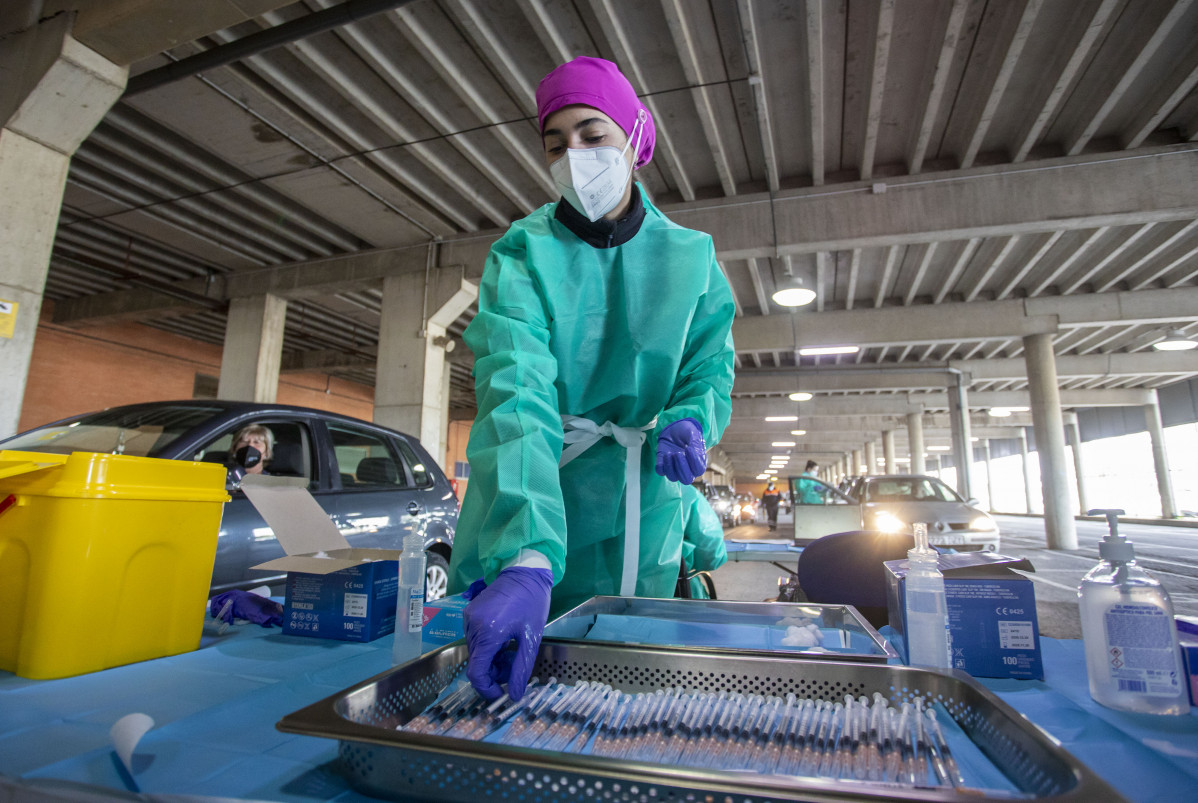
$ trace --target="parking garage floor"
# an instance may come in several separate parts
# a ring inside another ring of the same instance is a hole
[[[1075,550],[1047,550],[1043,519],[1038,517],[998,515],[997,519],[1002,535],[1001,552],[1010,556],[1029,558],[1036,570],[1028,575],[1035,585],[1039,625],[1042,635],[1057,638],[1081,638],[1076,591],[1083,575],[1098,563],[1097,543],[1108,532],[1105,522],[1077,520],[1079,548]],[[1138,563],[1153,574],[1169,592],[1177,614],[1198,616],[1198,527],[1120,522],[1120,530],[1135,546]],[[719,599],[758,601],[776,598],[780,578],[787,576],[783,566],[795,569],[794,557],[779,557],[776,563],[768,560],[729,562],[713,574]],[[725,530],[726,539],[750,541],[790,540],[793,533],[793,520],[780,516],[778,532],[770,532],[764,524],[748,524]]]

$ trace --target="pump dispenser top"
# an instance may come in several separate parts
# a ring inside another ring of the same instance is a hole
[[[1134,547],[1126,538],[1118,532],[1118,516],[1126,512],[1121,509],[1093,509],[1088,511],[1088,515],[1105,515],[1109,531],[1099,544],[1099,556],[1104,560],[1112,562],[1129,562],[1134,560]]]

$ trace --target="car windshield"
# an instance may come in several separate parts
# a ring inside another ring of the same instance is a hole
[[[865,481],[864,486],[866,502],[950,502],[961,501],[959,496],[949,487],[937,479],[928,477],[886,477]]]
[[[85,415],[73,420],[36,429],[4,443],[2,449],[67,454],[79,451],[154,457],[184,433],[220,412],[221,408],[203,405],[181,405],[114,409]]]

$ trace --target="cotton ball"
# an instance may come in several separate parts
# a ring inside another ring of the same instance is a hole
[[[798,616],[789,616],[778,621],[776,625],[784,627],[794,626],[801,627],[806,626],[812,622],[809,618]]]
[[[782,645],[786,646],[813,647],[819,645],[819,639],[817,635],[807,628],[792,626],[788,626],[786,635],[781,641]]]

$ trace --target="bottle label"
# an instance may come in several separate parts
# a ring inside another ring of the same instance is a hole
[[[412,587],[408,605],[408,632],[413,633],[417,633],[422,632],[423,624],[423,616],[424,588],[422,584],[417,586]]]
[[[1175,652],[1170,630],[1174,624],[1164,610],[1153,605],[1119,603],[1108,608],[1104,616],[1106,639],[1106,659],[1112,680],[1116,683],[1118,690],[1150,696],[1175,697],[1181,692]]]

